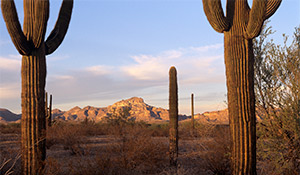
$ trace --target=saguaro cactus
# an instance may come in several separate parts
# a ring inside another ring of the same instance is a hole
[[[21,128],[22,134],[21,138],[22,146],[22,170],[23,174],[41,174],[43,167],[43,162],[46,156],[45,141],[45,103],[44,98],[45,94],[46,70],[46,61],[45,56],[54,52],[60,45],[64,38],[68,28],[71,16],[73,5],[73,0],[63,0],[57,21],[53,30],[47,40],[44,42],[47,23],[49,15],[49,0],[23,0],[24,12],[24,19],[23,32],[21,28],[16,10],[15,4],[13,0],[1,0],[1,6],[2,12],[8,31],[15,46],[18,51],[22,56],[22,66],[21,70],[22,78],[22,93],[21,97],[22,101],[22,111]]]
[[[170,162],[170,166],[177,166],[178,148],[178,96],[177,77],[176,67],[171,67],[169,71],[169,150]]]
[[[49,108],[48,113],[48,127],[51,127],[52,123],[52,94],[50,94]]]
[[[48,106],[48,94],[46,91],[45,96],[45,117],[47,121],[46,124],[47,122],[48,127],[51,127],[52,115],[52,94],[50,94],[49,107]]]
[[[195,130],[194,121],[194,95],[192,92],[191,97],[191,118],[192,132],[194,135],[194,128]]]
[[[47,121],[48,116],[49,112],[48,114],[48,94],[49,93],[45,92],[45,117]]]
[[[254,84],[254,57],[252,43],[252,39],[259,35],[264,21],[274,14],[281,2],[281,0],[253,0],[252,7],[249,7],[247,0],[227,0],[226,17],[224,14],[220,0],[203,0],[204,11],[208,20],[211,25],[217,32],[224,33],[224,46],[227,84],[230,127],[232,142],[232,174],[256,174],[256,126],[255,107]]]

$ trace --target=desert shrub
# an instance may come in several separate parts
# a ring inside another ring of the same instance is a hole
[[[254,40],[254,47],[256,60],[255,65],[255,86],[257,113],[262,119],[262,121],[258,123],[257,132],[258,139],[257,142],[257,158],[259,162],[259,171],[263,174],[300,174],[300,97],[300,27],[296,27],[295,29],[293,41],[288,44],[288,37],[284,35],[284,40],[283,45],[277,45],[272,40],[268,41],[267,37],[273,33],[272,28],[269,27],[264,29],[262,33],[258,39]]]
[[[82,154],[85,152],[84,151],[81,145],[83,144],[85,140],[86,130],[81,124],[65,124],[67,123],[63,124],[55,125],[49,128],[47,128],[46,141],[46,146],[48,149],[52,146],[56,144],[61,144],[65,150],[69,150],[72,155],[78,154]]]
[[[0,133],[5,134],[20,134],[21,132],[21,124],[19,123],[10,123],[6,124],[0,124]]]
[[[206,122],[202,122],[199,121],[195,122],[195,136],[198,137],[203,138],[212,137],[215,132],[216,128],[217,125],[213,123]]]
[[[205,169],[210,170],[214,174],[223,175],[230,174],[230,146],[231,142],[229,128],[227,127],[216,127],[212,135],[212,139],[202,144],[203,152],[202,158],[204,159],[204,163],[203,165]]]
[[[113,140],[104,147],[99,146],[92,151],[83,155],[79,154],[75,154],[72,158],[65,161],[63,165],[58,163],[55,159],[47,158],[45,174],[61,174],[59,175],[68,174],[75,175],[79,174],[92,175],[103,175],[118,174],[122,175],[131,174],[157,174],[163,170],[168,162],[167,160],[167,142],[162,142],[161,140],[151,137],[151,132],[145,126],[136,124],[137,125],[128,125],[123,127],[123,133],[120,135],[112,135],[108,137]],[[65,166],[57,169],[56,166]]]
[[[57,175],[62,174],[62,165],[57,161],[59,160],[57,160],[52,157],[47,157],[47,159],[45,161],[45,166],[43,174],[46,175]]]
[[[7,148],[5,149],[1,149],[0,152],[0,175],[16,174],[20,174],[21,172],[21,154],[19,150],[11,149],[12,148]]]
[[[152,124],[148,127],[146,128],[151,132],[151,136],[156,137],[168,137],[169,133],[169,127],[168,123],[162,123],[160,124]]]
[[[144,127],[138,126],[130,126],[126,127],[125,131],[121,137],[120,143],[112,147],[112,151],[118,154],[117,158],[119,166],[123,169],[131,171],[137,171],[141,173],[151,171],[155,171],[159,169],[159,167],[163,165],[166,159],[167,151],[167,145],[163,143],[158,141],[151,137],[151,132],[147,131]]]
[[[179,138],[182,139],[190,139],[196,136],[196,126],[194,130],[192,128],[191,122],[189,121],[182,121],[180,122],[179,123],[179,128],[178,126],[179,134]],[[198,123],[195,123],[195,127],[197,124]]]

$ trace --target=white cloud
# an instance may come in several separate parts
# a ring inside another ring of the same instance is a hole
[[[16,83],[11,83],[13,84],[9,84],[3,87],[0,87],[0,100],[15,99],[20,98],[21,95],[20,94],[21,90],[20,92],[20,84]]]
[[[171,66],[175,66],[178,70],[178,74],[181,76],[184,81],[189,82],[196,80],[204,82],[206,81],[204,80],[211,81],[211,78],[215,78],[219,76],[223,77],[223,72],[220,73],[220,69],[224,68],[218,68],[215,62],[219,62],[223,63],[222,44],[213,45],[201,47],[196,47],[182,48],[175,50],[171,50],[162,52],[156,55],[142,55],[132,56],[132,58],[135,62],[134,64],[128,65],[121,67],[121,70],[126,74],[139,80],[160,80],[168,78],[168,70]]]
[[[224,90],[225,77],[222,44],[210,45],[212,46],[182,48],[164,51],[156,54],[148,55],[143,54],[131,56],[132,61],[126,65],[117,65],[112,66],[95,64],[94,66],[82,67],[77,67],[73,69],[63,69],[63,67],[56,67],[54,71],[48,72],[46,84],[46,90],[54,96],[56,106],[63,108],[67,106],[71,107],[72,105],[87,106],[85,105],[103,106],[107,103],[112,103],[117,100],[129,98],[133,96],[139,96],[145,98],[146,101],[155,102],[150,105],[166,107],[167,101],[164,100],[160,102],[154,99],[168,99],[168,71],[171,66],[176,66],[178,74],[179,93],[182,98],[189,98],[191,91],[198,95],[210,92],[219,92],[224,95]],[[1,78],[0,101],[7,102],[9,98],[17,99],[16,101],[20,102],[20,73],[16,73],[15,70],[20,70],[20,59],[4,58],[0,57],[1,63],[6,63],[0,65]],[[189,100],[181,100],[180,107],[182,112],[186,112],[185,108],[189,110]],[[212,101],[223,99],[223,95],[210,96]],[[61,63],[59,59],[57,61],[50,63],[54,66]],[[11,86],[9,85],[16,82],[17,86]],[[217,84],[221,84],[221,89]],[[210,100],[205,100],[204,104]]]
[[[97,66],[93,66],[85,68],[84,71],[90,72],[91,73],[95,75],[104,75],[111,74],[113,69],[113,67],[111,66],[99,65],[95,65]]]
[[[20,70],[21,66],[21,63],[20,56],[18,57],[19,59],[14,58],[16,57],[10,58],[8,58],[0,57],[0,63],[1,61],[0,68],[0,69],[5,70],[13,71],[14,70]]]
[[[53,81],[57,80],[61,80],[63,81],[70,80],[74,80],[74,77],[70,75],[56,75],[49,77],[52,81],[55,80]]]

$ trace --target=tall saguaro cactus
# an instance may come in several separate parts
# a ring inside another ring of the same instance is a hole
[[[178,148],[178,95],[177,76],[176,67],[171,67],[169,71],[169,150],[170,162],[170,166],[177,166]]]
[[[253,0],[252,7],[249,7],[247,0],[227,0],[226,17],[224,14],[220,0],[203,0],[204,11],[208,20],[211,25],[217,32],[224,33],[224,46],[227,84],[230,127],[232,142],[232,166],[233,174],[256,174],[256,127],[255,106],[254,83],[254,57],[252,43],[252,39],[259,35],[264,21],[274,14],[281,2],[281,0]]]
[[[44,95],[45,97],[46,61],[45,56],[54,52],[60,45],[64,38],[68,28],[71,16],[73,5],[73,0],[63,0],[57,21],[53,30],[48,38],[44,42],[49,12],[49,0],[23,0],[24,12],[24,18],[23,31],[21,28],[16,9],[15,4],[13,0],[1,0],[1,9],[8,31],[15,46],[18,51],[22,56],[22,66],[21,70],[22,78],[22,93],[21,97],[22,101],[22,114],[21,125],[22,135],[21,139],[22,145],[22,170],[23,174],[41,174],[46,154],[45,143],[45,106]]]

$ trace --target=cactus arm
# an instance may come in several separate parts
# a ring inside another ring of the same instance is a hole
[[[46,55],[48,55],[54,52],[59,46],[62,42],[65,36],[68,29],[71,17],[73,6],[73,0],[63,0],[60,10],[58,18],[54,28],[50,34],[46,41]]]
[[[18,17],[17,12],[14,1],[12,0],[1,0],[1,8],[4,20],[6,24],[7,28],[7,29],[16,48],[21,55],[30,55],[31,52],[34,46],[33,45],[30,41],[27,40],[21,28],[21,26]]]
[[[47,22],[49,17],[49,1],[47,0],[43,0],[41,1],[35,1],[35,5],[34,12],[35,13],[34,18],[35,16],[34,25],[34,29],[32,39],[34,44],[36,48],[39,48],[42,43],[44,42],[45,34],[47,26]]]
[[[229,28],[229,23],[226,18],[224,14],[222,6],[220,0],[203,0],[203,6],[205,14],[209,22],[214,29],[215,30],[220,33],[224,33],[223,32],[228,30]]]
[[[252,39],[256,37],[260,34],[261,29],[263,25],[267,3],[267,0],[253,0],[252,8],[251,9],[249,15],[249,20],[246,29],[246,33],[245,38],[248,39]]]
[[[266,11],[265,14],[265,20],[272,16],[276,11],[279,7],[282,1],[283,0],[268,0],[267,5]]]

